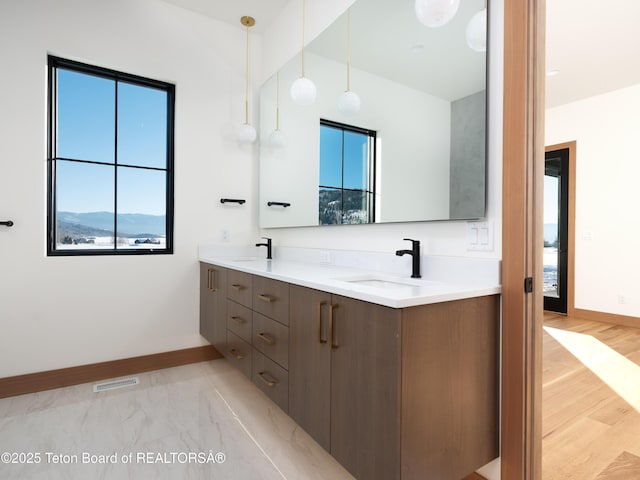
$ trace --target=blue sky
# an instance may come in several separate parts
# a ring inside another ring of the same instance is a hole
[[[368,185],[368,146],[368,135],[345,131],[344,136],[344,152],[345,156],[344,167],[344,188],[367,189]],[[325,186],[342,188],[342,130],[321,125],[320,134],[320,149],[321,155],[319,184]]]
[[[547,175],[544,176],[544,211],[543,215],[544,219],[543,222],[547,224],[553,223],[558,224],[558,187],[560,178]]]
[[[58,157],[109,163],[111,166],[57,161],[57,210],[62,211],[81,212],[110,211],[114,209],[113,187],[116,167],[115,126],[116,82],[110,80],[58,68]],[[117,83],[118,106],[117,159],[118,164],[162,168],[166,168],[166,138],[167,94],[163,91],[121,82]],[[118,213],[165,214],[166,174],[159,171],[118,167]]]

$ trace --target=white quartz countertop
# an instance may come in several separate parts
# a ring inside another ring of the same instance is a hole
[[[477,279],[473,281],[428,278],[420,279],[410,278],[410,269],[406,276],[354,267],[332,265],[275,258],[271,261],[259,256],[233,255],[222,255],[201,250],[199,260],[211,264],[298,285],[394,308],[402,308],[496,294],[501,292],[500,284],[488,275],[487,280]]]

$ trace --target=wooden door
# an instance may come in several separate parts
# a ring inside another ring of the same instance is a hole
[[[331,294],[291,284],[290,289],[289,359],[289,415],[300,425],[326,450],[330,451],[331,378],[331,352],[329,338],[328,316]]]
[[[544,48],[545,0],[504,0],[504,67],[503,124],[502,247],[502,328],[501,477],[505,479],[537,480],[541,478],[541,423],[540,410],[542,381],[541,377],[542,367],[541,359],[543,250],[542,191],[544,171],[544,111],[545,53]],[[532,278],[532,288],[524,288],[526,278]]]
[[[401,310],[386,307],[334,295],[332,299],[333,319],[329,341],[331,345],[331,454],[358,479],[381,480],[397,479],[400,475],[400,382],[401,378],[400,345],[400,328]]]
[[[226,325],[226,306],[227,302],[226,283],[226,269],[205,263],[201,263],[200,268],[200,333],[205,338],[223,355],[227,354],[226,344],[227,340]]]

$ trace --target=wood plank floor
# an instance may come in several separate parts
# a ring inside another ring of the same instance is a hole
[[[542,479],[547,480],[597,480],[640,479],[640,329],[619,326],[546,313],[544,324],[543,349],[543,372]]]

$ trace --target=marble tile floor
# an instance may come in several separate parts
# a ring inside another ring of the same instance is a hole
[[[238,371],[222,359],[135,375],[141,380],[139,385],[95,393],[91,383],[0,400],[0,479],[137,479],[304,480],[354,480],[344,469],[305,432]]]

